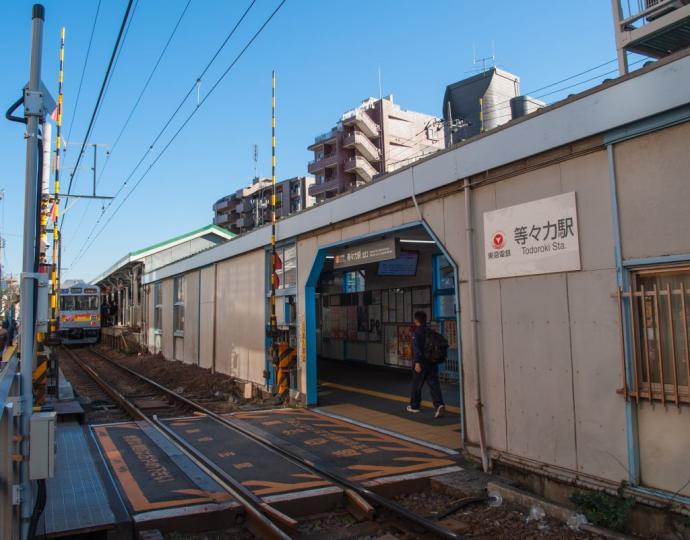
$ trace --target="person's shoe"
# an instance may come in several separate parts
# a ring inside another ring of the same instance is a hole
[[[436,409],[435,411],[434,418],[439,418],[444,416],[445,414],[445,405],[439,405]]]
[[[410,405],[409,404],[406,408],[407,412],[412,413],[418,413],[422,411],[418,408],[415,408]]]

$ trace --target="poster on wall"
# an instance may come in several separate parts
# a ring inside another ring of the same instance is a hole
[[[332,326],[332,337],[336,339],[343,339],[346,337],[347,329],[347,321],[345,315],[345,307],[338,306],[331,309],[332,318],[331,322]]]
[[[386,325],[384,333],[385,337],[385,363],[389,365],[396,366],[398,365],[398,341],[397,326],[391,325]]]
[[[358,337],[357,332],[358,332],[357,309],[358,306],[354,305],[344,307],[346,315],[346,329],[347,327],[346,339],[353,341],[356,341]]]
[[[368,338],[370,342],[380,342],[382,338],[382,332],[381,309],[379,305],[373,305],[369,307],[368,312],[369,326],[368,333]]]
[[[396,290],[396,295],[395,299],[396,303],[396,321],[399,323],[406,322],[405,301],[405,294],[404,290]]]
[[[363,342],[367,341],[369,330],[369,307],[365,305],[356,305],[357,311],[357,340]]]
[[[483,213],[486,275],[487,279],[568,271],[581,270],[576,201],[575,191],[563,194]]]
[[[412,331],[412,326],[402,325],[398,327],[398,349],[399,365],[411,367],[413,358]]]

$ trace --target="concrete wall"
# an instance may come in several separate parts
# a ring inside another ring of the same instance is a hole
[[[216,337],[215,362],[215,370],[241,379],[263,384],[263,372],[265,365],[265,349],[264,336],[266,301],[265,288],[265,251],[260,249],[217,264],[215,333]]]
[[[639,258],[654,255],[690,254],[690,246],[688,242],[688,211],[690,203],[690,191],[687,184],[690,173],[690,153],[687,148],[690,137],[690,123],[684,123],[650,135],[625,141],[615,146],[615,156],[622,237],[623,258]]]
[[[171,359],[174,358],[173,339],[173,287],[174,279],[170,278],[162,281],[162,297],[163,303],[161,337],[161,352],[165,358]]]
[[[185,318],[184,341],[184,351],[183,362],[199,365],[199,355],[200,293],[200,271],[196,270],[185,275]]]
[[[628,259],[690,254],[688,235],[690,231],[690,190],[687,182],[690,177],[690,153],[687,148],[690,137],[690,123],[685,123],[652,134],[625,141],[615,146],[616,177],[620,215],[623,258]],[[690,460],[687,455],[690,448],[690,406],[664,407],[660,404],[641,403],[638,409],[638,422],[641,478],[646,485],[674,492],[680,490],[690,477]],[[690,497],[690,485],[679,492]]]
[[[199,354],[200,352],[199,363],[201,367],[209,369],[213,368],[213,358],[215,335],[214,331],[215,327],[215,265],[201,269],[200,299]]]

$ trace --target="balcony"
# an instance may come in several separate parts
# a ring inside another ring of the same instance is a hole
[[[336,137],[338,132],[334,129],[329,131],[321,134],[315,137],[314,142],[308,148],[308,150],[313,150],[316,148],[325,144],[335,142]]]
[[[617,38],[618,48],[656,58],[660,58],[674,52],[690,46],[690,0],[637,0],[631,2],[620,0],[618,13],[614,13],[617,25]]]
[[[331,191],[338,191],[340,188],[340,180],[336,177],[326,181],[322,183],[312,184],[309,188],[309,196],[315,196]]]
[[[333,167],[337,166],[338,162],[338,155],[334,153],[327,156],[320,157],[308,163],[308,173],[314,174],[319,171],[323,170],[329,167]]]
[[[365,157],[370,161],[376,162],[380,161],[380,149],[370,141],[370,139],[360,132],[354,131],[346,135],[343,140],[343,146],[346,148],[355,148]]]
[[[356,125],[367,137],[374,138],[379,136],[380,130],[379,125],[371,119],[371,117],[363,110],[356,109],[342,116],[341,120],[344,125]]]
[[[222,226],[226,226],[230,221],[230,215],[228,214],[220,214],[215,216],[214,215],[213,223],[216,225]]]
[[[367,182],[371,181],[378,172],[366,159],[360,156],[356,156],[346,159],[344,166],[345,172],[351,172],[356,174]]]
[[[213,210],[216,212],[222,212],[228,209],[230,205],[230,200],[226,199],[221,199],[220,201],[216,202],[213,206]]]

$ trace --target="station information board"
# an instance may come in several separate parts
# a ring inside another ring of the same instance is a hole
[[[359,245],[343,248],[334,254],[334,269],[339,269],[352,267],[394,259],[398,258],[399,252],[399,243],[397,238],[388,238]]]
[[[487,279],[579,270],[581,269],[576,200],[575,191],[484,213],[484,238],[486,273]]]

